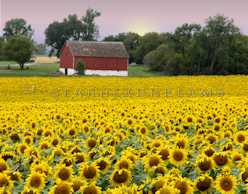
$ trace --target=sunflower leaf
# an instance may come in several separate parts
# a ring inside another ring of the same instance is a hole
[[[20,164],[18,163],[16,164],[11,168],[14,173],[18,168],[19,168]]]

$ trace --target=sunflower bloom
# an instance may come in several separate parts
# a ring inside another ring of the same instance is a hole
[[[96,186],[95,183],[91,183],[88,187],[88,185],[82,186],[80,190],[82,194],[101,194],[101,187]]]
[[[122,170],[116,170],[111,174],[110,181],[113,186],[117,187],[123,185],[121,184],[125,185],[129,185],[132,179],[131,172],[129,170],[125,169],[120,169]]]
[[[194,181],[194,191],[198,191],[202,194],[208,194],[208,192],[210,192],[214,185],[214,182],[212,177],[208,175],[205,174],[205,175],[198,177],[198,179]]]
[[[187,155],[186,151],[183,149],[175,148],[177,149],[171,150],[170,149],[170,153],[169,158],[170,162],[178,167],[179,167],[185,164],[186,163]]]
[[[237,185],[237,181],[235,177],[232,175],[219,175],[221,176],[217,176],[215,187],[217,191],[218,191],[222,194],[234,194],[236,193],[234,189],[235,189]]]
[[[45,184],[45,180],[44,175],[38,172],[34,172],[34,170],[30,175],[29,173],[29,177],[27,179],[27,186],[31,187],[29,188],[34,188],[40,191],[41,190],[44,188]]]

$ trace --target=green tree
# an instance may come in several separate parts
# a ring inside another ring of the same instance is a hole
[[[82,16],[83,28],[84,29],[83,32],[82,39],[88,41],[92,41],[97,39],[98,37],[99,39],[99,28],[95,23],[94,21],[97,16],[98,18],[101,14],[102,13],[92,10],[94,9],[88,8],[86,11],[86,16]]]
[[[230,73],[235,74],[248,74],[248,36],[244,35],[242,35],[242,36],[234,41],[230,46],[230,51],[231,49],[230,56],[229,65],[227,69]]]
[[[101,41],[108,41],[112,42],[115,41],[115,37],[112,35],[110,35],[106,37]]]
[[[82,20],[78,20],[78,18],[76,14],[72,15],[70,15],[61,22],[55,21],[46,28],[45,32],[46,40],[45,38],[45,43],[49,46],[51,46],[51,50],[49,54],[49,56],[53,55],[54,53],[59,59],[59,54],[64,44],[67,40],[76,40],[95,41],[99,36],[99,27],[95,24],[94,20],[95,18],[100,16],[100,13],[89,8],[88,8],[86,12],[86,16],[82,16]]]
[[[2,47],[4,43],[4,37],[0,37],[0,60],[4,59],[3,58],[2,53]]]
[[[14,34],[9,40],[3,44],[3,55],[8,57],[8,59],[16,61],[20,66],[21,69],[25,68],[24,67],[24,63],[30,61],[30,59],[32,56],[37,50],[35,43],[31,38],[20,34]]]
[[[43,43],[37,45],[37,50],[36,54],[41,55],[46,55],[47,47],[46,49],[46,44],[41,44]]]
[[[228,43],[229,45],[231,41],[232,42],[240,35],[240,31],[238,27],[237,27],[233,24],[234,20],[233,19],[229,20],[228,18],[223,15],[218,14],[213,17],[214,18],[210,17],[205,21],[206,25],[204,28],[210,40],[211,46],[211,54],[212,58],[210,68],[210,74],[212,75],[213,73],[216,61],[218,55],[221,56],[219,59],[226,64],[228,60],[226,59],[230,56],[228,56]]]
[[[50,51],[49,56],[52,56],[54,53],[59,59],[59,53],[65,42],[70,39],[71,35],[70,31],[66,22],[58,23],[60,22],[56,21],[49,25],[49,26],[45,31],[45,33],[46,37],[45,42],[47,45],[52,47]]]
[[[168,44],[160,44],[155,50],[151,51],[145,55],[143,62],[150,67],[150,70],[155,71],[162,71],[164,68],[166,64],[167,59],[167,55],[166,55],[168,48]]]
[[[77,64],[75,70],[76,70],[78,75],[84,75],[85,69],[85,63],[82,59],[78,59]]]
[[[141,64],[143,61],[144,56],[149,52],[155,49],[161,44],[165,43],[166,39],[166,38],[163,33],[162,35],[161,35],[155,32],[149,32],[151,33],[147,33],[143,36],[139,38],[140,45],[136,48],[134,54],[135,62],[139,64]]]
[[[28,37],[32,38],[34,31],[31,27],[31,25],[28,25],[27,27],[27,23],[24,19],[20,18],[21,19],[17,18],[6,22],[5,27],[3,30],[5,33],[2,35],[4,36],[6,40],[8,40],[15,34],[19,34],[24,35]]]

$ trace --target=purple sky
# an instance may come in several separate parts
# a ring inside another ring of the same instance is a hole
[[[243,34],[248,35],[248,10],[248,0],[164,0],[83,0],[0,0],[1,18],[0,34],[2,36],[6,21],[16,18],[23,18],[30,24],[35,31],[33,38],[38,43],[44,43],[45,39],[44,31],[49,25],[55,21],[62,22],[64,18],[67,18],[69,14],[76,14],[80,19],[85,14],[87,9],[90,7],[94,10],[101,12],[101,16],[95,19],[95,23],[99,26],[100,36],[99,40],[100,40],[109,35],[116,35],[121,32],[127,32],[131,31],[143,35],[148,32],[174,32],[175,28],[181,26],[185,23],[191,24],[194,23],[205,26],[205,21],[209,16],[213,16],[219,13],[234,19],[234,24],[242,30]]]

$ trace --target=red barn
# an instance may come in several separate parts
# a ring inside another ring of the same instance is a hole
[[[104,76],[128,76],[128,69],[129,57],[127,52],[122,42],[106,42],[84,41],[66,41],[60,52],[60,71],[67,75],[71,75],[76,73],[75,69],[78,59],[82,59],[85,63],[85,75],[92,75],[94,74]]]

